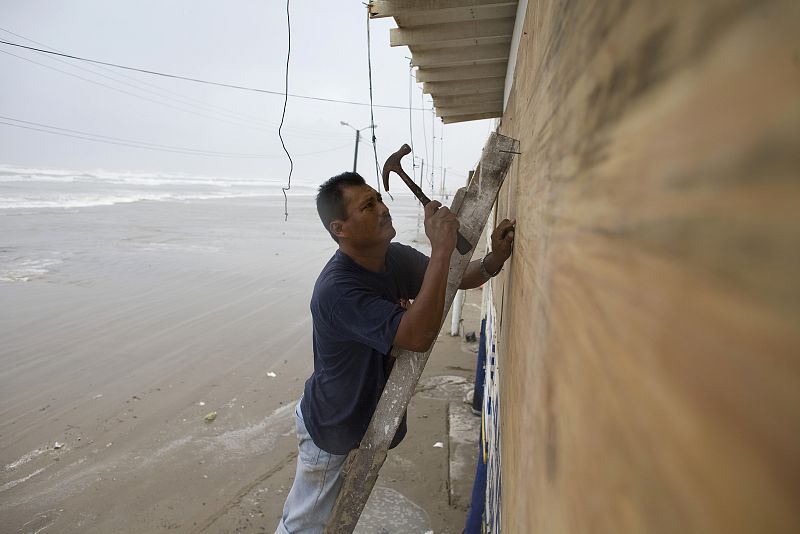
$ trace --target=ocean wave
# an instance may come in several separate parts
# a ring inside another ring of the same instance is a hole
[[[177,173],[149,172],[150,173],[109,171],[100,170],[91,172],[56,169],[25,168],[4,166],[0,166],[0,182],[46,182],[67,183],[80,182],[106,184],[139,185],[151,186],[170,185],[203,185],[225,187],[280,187],[280,182],[273,180],[250,179],[221,176],[208,176]]]
[[[206,176],[158,172],[152,173],[103,171],[81,172],[59,169],[25,168],[0,165],[0,210],[16,209],[79,208],[149,201],[185,201],[272,196],[282,195],[282,183],[274,180],[264,180],[237,178],[222,176]],[[297,184],[292,187],[291,195],[314,195],[317,187],[306,184]]]
[[[50,267],[57,265],[62,264],[64,260],[53,258],[31,259],[22,259],[18,258],[8,262],[3,262],[0,266],[0,282],[26,282],[43,277],[50,272]]]
[[[243,198],[249,198],[281,195],[280,190],[272,193],[259,192],[241,193],[232,192],[227,194],[223,193],[188,194],[166,193],[161,194],[145,193],[126,195],[113,195],[101,196],[89,195],[66,198],[62,197],[49,199],[44,198],[36,199],[21,197],[0,197],[0,210],[7,209],[79,208],[115,205],[147,201],[153,201],[157,202],[172,201],[182,202],[186,201]]]

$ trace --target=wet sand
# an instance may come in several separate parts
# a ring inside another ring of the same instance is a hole
[[[315,278],[336,247],[317,220],[311,196],[290,199],[288,223],[283,221],[283,198],[211,200],[186,203],[144,202],[71,210],[45,210],[0,213],[3,230],[0,257],[9,265],[0,287],[0,465],[0,532],[151,532],[176,529],[183,532],[249,530],[241,521],[245,497],[262,501],[258,531],[272,531],[294,468],[296,443],[291,412],[312,366],[308,303]],[[417,208],[412,198],[390,204],[399,240],[412,245],[417,233]],[[461,375],[468,374],[473,356],[466,354]],[[280,485],[263,483],[280,472]],[[427,456],[421,455],[419,469],[424,473]],[[211,411],[217,415],[211,423],[204,419]],[[452,519],[446,511],[437,523]]]

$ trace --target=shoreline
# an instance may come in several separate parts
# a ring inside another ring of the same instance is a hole
[[[296,205],[288,224],[283,224],[282,198],[268,205],[247,200],[133,204],[98,207],[67,214],[41,214],[10,226],[7,249],[22,256],[61,246],[72,255],[44,275],[26,282],[0,282],[0,296],[6,304],[0,317],[3,345],[0,349],[0,443],[2,470],[0,481],[0,531],[37,530],[51,527],[60,532],[146,532],[175,529],[188,532],[231,512],[230,503],[268,473],[293,476],[296,445],[291,411],[312,366],[309,302],[313,281],[336,247],[319,223],[313,205]],[[426,251],[416,243],[416,201],[390,205],[399,240]],[[259,494],[267,513],[279,513],[285,496],[280,486]],[[213,423],[204,421],[210,411],[217,414]]]

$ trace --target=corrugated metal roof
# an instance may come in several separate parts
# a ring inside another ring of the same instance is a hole
[[[391,30],[390,46],[408,46],[412,56],[412,65],[417,66],[416,79],[423,84],[423,92],[431,95],[438,116],[446,123],[501,117],[503,112],[503,93],[518,1],[478,0],[373,0],[370,4],[370,17],[393,17],[398,27]]]

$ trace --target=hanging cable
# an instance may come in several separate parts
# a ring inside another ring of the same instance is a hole
[[[444,154],[444,122],[441,126],[440,145],[440,172],[441,182],[440,195],[443,197],[445,193],[445,177]]]
[[[205,102],[145,81],[100,65],[86,68],[74,63],[53,56],[51,59],[73,68],[149,94],[201,110],[225,116],[241,122],[221,121],[227,123],[271,132],[275,130],[277,124]],[[20,59],[96,85],[142,99],[146,98],[74,74],[0,49],[0,52]],[[341,134],[297,127],[290,127],[292,135],[300,137],[339,139],[343,137]],[[54,49],[48,45],[0,27],[2,31],[47,48]],[[175,109],[207,118],[217,120],[221,118],[199,113],[176,106]],[[147,100],[164,106],[175,107],[168,104],[148,99]],[[104,74],[95,69],[104,71],[110,74]],[[248,123],[244,126],[241,121]]]
[[[421,119],[424,139],[425,157],[423,162],[427,160],[430,163],[428,151],[428,145],[427,134],[425,124],[425,119],[426,119],[424,111],[421,111]],[[423,169],[420,179],[420,186],[425,178]],[[424,94],[422,89],[420,86],[420,90],[422,97],[422,102],[424,107]]]
[[[288,221],[288,199],[286,192],[291,189],[291,178],[293,170],[293,161],[286,146],[281,132],[284,122],[288,100],[289,67],[291,54],[291,29],[289,5],[289,0],[287,0],[286,5],[287,27],[287,52],[285,74],[285,81],[284,102],[280,124],[278,128],[278,134],[283,148],[289,161],[290,166],[289,170],[287,187],[282,188],[285,202],[285,221]]]
[[[8,52],[4,50],[0,50],[0,52],[43,67],[92,84],[142,100],[190,114],[225,123],[240,127],[263,131],[272,131],[263,127],[247,124],[241,121],[232,121],[221,117],[217,117],[189,109],[141,95],[91,79],[48,65]]]
[[[414,182],[416,182],[416,158],[414,149],[413,130],[412,105],[412,94],[413,84],[412,79],[414,78],[413,73],[413,65],[411,60],[409,57],[409,132],[412,160],[412,177]]]
[[[370,18],[369,6],[367,6],[366,15],[367,45],[368,67],[369,89],[371,130],[372,138],[372,143],[376,170],[377,192],[381,193],[381,173],[377,153],[375,129],[373,103],[373,86],[372,79],[371,56]]]
[[[17,47],[34,51],[41,53],[59,56],[81,61],[139,72],[152,75],[217,86],[247,91],[284,96],[288,95],[283,92],[269,90],[207,80],[166,73],[145,69],[130,67],[118,64],[85,58],[77,56],[42,49],[28,46],[3,40],[0,40],[0,44]],[[369,106],[369,103],[296,94],[287,94],[291,97],[319,101],[364,106]],[[406,110],[405,106],[388,105],[374,104],[374,107],[393,109]]]
[[[431,168],[430,179],[431,195],[434,191],[435,173],[435,142],[436,138],[435,131],[435,114],[432,107],[431,109],[431,119],[432,141],[431,139],[432,156],[431,154],[432,159],[430,167]]]
[[[253,123],[268,126],[274,129],[275,125],[254,118],[222,107],[213,105],[202,101],[135,78],[131,76],[97,64],[91,68],[87,68],[66,60],[55,57],[50,57],[55,61],[90,74],[130,87],[134,89],[189,106]],[[0,27],[0,31],[2,31],[49,49],[57,51],[48,45]],[[47,65],[4,51],[0,50],[2,52],[44,67],[51,68]],[[97,70],[105,71],[110,74],[103,74]],[[153,89],[148,89],[141,87],[143,85]],[[70,74],[64,71],[57,70],[65,74]],[[125,81],[119,78],[124,78],[131,81]],[[81,78],[88,82],[92,81]],[[112,89],[113,87],[103,86]]]
[[[149,142],[116,137],[60,127],[4,116],[0,116],[0,124],[45,133],[95,142],[142,149],[190,155],[237,158],[275,159],[283,156],[277,155],[227,152],[215,151],[170,145],[165,145]],[[342,145],[323,150],[300,154],[304,156],[334,151],[351,145],[350,144]]]

